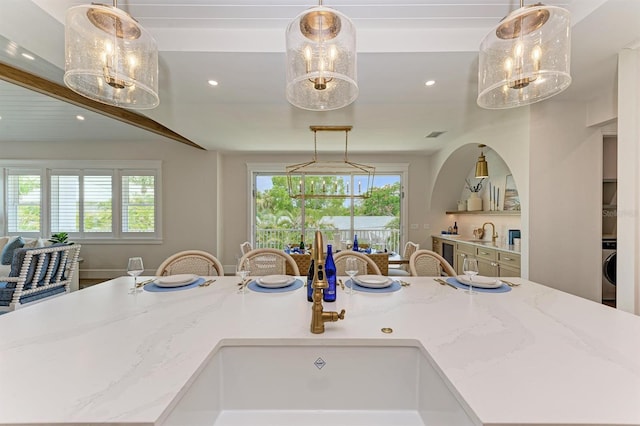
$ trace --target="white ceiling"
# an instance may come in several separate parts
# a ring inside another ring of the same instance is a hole
[[[143,113],[209,150],[232,151],[309,152],[313,140],[308,125],[348,124],[355,126],[349,137],[350,151],[373,152],[432,152],[479,123],[501,119],[506,112],[482,110],[475,105],[477,78],[477,50],[483,36],[508,12],[520,6],[517,0],[414,0],[410,2],[373,0],[325,0],[324,5],[340,10],[352,19],[357,29],[359,98],[350,106],[336,111],[310,112],[292,107],[285,99],[284,39],[286,26],[298,14],[316,3],[290,0],[191,0],[182,2],[163,0],[120,0],[117,5],[131,14],[156,38],[160,52],[160,107]],[[615,90],[616,52],[640,39],[640,0],[550,0],[545,3],[570,9],[573,22],[572,87],[554,99],[589,100],[604,91]],[[158,139],[154,136],[88,112],[86,122],[63,125],[71,114],[74,122],[77,109],[0,83],[0,141],[57,139],[68,140]],[[0,52],[0,61],[28,64],[49,78],[61,81],[64,47],[64,14],[69,7],[89,1],[67,0],[1,0],[0,5],[0,34],[17,44]],[[30,51],[49,64],[39,65],[20,57],[21,48]],[[321,150],[339,150],[342,141],[318,142]],[[30,104],[40,108],[17,122],[12,117],[31,109]],[[437,139],[424,138],[430,131],[447,131]],[[206,84],[210,78],[220,82],[214,89]],[[43,127],[42,123],[57,123],[53,131]],[[427,89],[425,80],[435,79],[437,84]],[[87,133],[87,122],[95,123]]]

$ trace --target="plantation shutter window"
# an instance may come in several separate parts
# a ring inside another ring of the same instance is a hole
[[[41,193],[42,177],[40,170],[30,170],[8,169],[6,179],[6,209],[7,231],[21,234],[27,236],[39,235],[41,228],[41,213],[42,197]]]
[[[133,232],[142,233],[154,231],[155,227],[156,186],[155,175],[150,172],[128,172],[132,174],[126,174],[122,176],[122,233]]]
[[[154,160],[0,160],[0,227],[5,235],[47,239],[53,234],[66,232],[71,240],[98,244],[117,242],[122,244],[139,243],[155,244],[162,241],[161,172],[162,161]]]

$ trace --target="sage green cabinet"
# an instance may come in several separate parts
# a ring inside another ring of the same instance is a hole
[[[497,276],[499,273],[497,261],[497,252],[495,249],[491,249],[483,247],[476,247],[476,256],[478,263],[479,275],[492,277]]]
[[[469,244],[461,242],[457,242],[455,245],[455,265],[452,265],[456,271],[457,274],[464,274],[463,270],[462,272],[464,259],[468,256],[474,256],[476,255],[475,251],[475,247]]]
[[[472,256],[478,258],[479,274],[483,276],[498,277],[517,277],[521,276],[520,263],[521,261],[520,254],[502,250],[495,248],[462,241],[455,241],[454,248],[454,265],[452,265],[457,274],[464,274],[463,270],[463,264],[465,257]],[[433,237],[433,250],[440,254],[442,243],[442,238]]]

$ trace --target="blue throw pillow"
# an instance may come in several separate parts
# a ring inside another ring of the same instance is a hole
[[[22,248],[25,244],[25,242],[21,236],[20,236],[15,239],[7,243],[2,250],[0,257],[0,262],[4,265],[8,265],[12,264],[13,256],[16,249]]]

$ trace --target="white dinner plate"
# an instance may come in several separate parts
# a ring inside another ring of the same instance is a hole
[[[473,287],[486,288],[496,288],[501,287],[502,283],[499,279],[490,277],[480,276],[474,276],[471,283],[466,275],[459,275],[455,277],[457,281],[463,284],[468,285],[472,284]]]
[[[200,277],[194,274],[177,274],[157,278],[154,282],[157,286],[162,287],[178,287],[188,285],[192,283]]]
[[[294,283],[296,279],[294,277],[286,275],[267,275],[256,279],[256,283],[260,286],[266,288],[280,288],[288,286]]]
[[[384,288],[390,286],[394,281],[388,277],[379,275],[361,275],[354,277],[354,281],[358,284],[364,287],[373,288]]]

